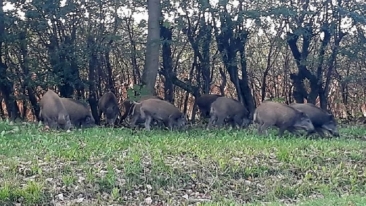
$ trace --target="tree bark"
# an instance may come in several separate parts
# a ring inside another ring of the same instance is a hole
[[[167,28],[163,25],[163,21],[161,21],[160,26],[161,31],[160,32],[162,40],[163,38],[162,47],[163,65],[162,72],[165,78],[164,85],[165,100],[170,102],[173,103],[174,99],[173,97],[174,93],[173,83],[170,76],[171,76],[173,68],[173,64],[171,48],[172,34],[172,28]]]
[[[20,65],[24,73],[25,79],[24,86],[26,89],[28,93],[29,100],[32,106],[33,112],[38,122],[40,119],[39,114],[40,110],[35,93],[35,86],[32,79],[32,75],[36,75],[34,73],[30,73],[29,70],[29,57],[27,49],[28,44],[26,35],[27,31],[26,27],[26,31],[19,34],[21,59],[22,58]]]
[[[9,118],[14,121],[18,116],[19,118],[19,110],[13,94],[13,85],[9,80],[7,77],[7,70],[8,68],[2,57],[3,53],[2,50],[3,44],[5,40],[6,35],[5,34],[5,14],[3,10],[3,6],[2,5],[4,4],[3,0],[0,0],[0,53],[0,90],[4,99],[6,106]]]
[[[137,54],[136,42],[133,38],[134,35],[133,30],[130,26],[134,24],[131,22],[132,16],[128,17],[130,18],[126,18],[126,22],[127,32],[129,37],[130,43],[130,48],[132,52],[131,57],[132,68],[133,74],[133,84],[138,84],[140,80],[141,82],[141,77],[139,69],[137,62],[137,58],[136,54]]]
[[[151,95],[155,94],[155,89],[156,77],[158,73],[159,65],[160,38],[160,29],[159,20],[161,15],[160,0],[148,0],[148,31],[146,51],[145,58],[145,65],[142,77],[142,81]]]
[[[89,95],[88,102],[89,102],[93,117],[94,117],[96,124],[100,125],[100,118],[97,107],[98,102],[97,101],[96,90],[95,77],[95,73],[97,65],[97,57],[93,45],[95,45],[95,42],[92,37],[88,37],[88,45],[89,51],[91,51],[89,58],[89,76],[88,74],[89,80]]]

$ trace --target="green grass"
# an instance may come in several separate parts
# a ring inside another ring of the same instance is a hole
[[[146,204],[151,200],[151,205],[186,205],[193,204],[209,206],[228,205],[306,205],[366,205],[365,193],[366,189],[366,144],[365,140],[366,128],[354,127],[345,127],[341,129],[341,139],[319,139],[313,140],[302,137],[290,137],[278,138],[275,130],[267,136],[256,136],[256,130],[227,131],[223,130],[210,131],[194,129],[185,132],[154,130],[150,132],[125,129],[97,128],[69,132],[43,131],[42,127],[30,124],[11,125],[0,121],[0,205],[13,205],[17,203],[24,205],[53,205],[57,203],[75,205],[133,205]]]

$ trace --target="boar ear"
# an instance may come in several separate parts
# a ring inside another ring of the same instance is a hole
[[[308,115],[302,111],[299,110],[300,113],[302,117],[304,117],[308,118]]]

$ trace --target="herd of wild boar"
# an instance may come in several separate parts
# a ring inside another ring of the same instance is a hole
[[[316,132],[323,137],[325,136],[324,131],[328,131],[332,136],[339,136],[337,127],[337,123],[333,115],[322,109],[310,103],[295,103],[288,105],[271,101],[264,101],[256,108],[253,115],[237,100],[220,95],[212,94],[205,94],[195,99],[194,108],[198,107],[201,113],[201,117],[209,119],[207,129],[214,127],[221,127],[226,123],[230,123],[232,127],[241,128],[245,128],[254,123],[258,125],[258,133],[263,134],[270,127],[277,127],[279,131],[279,136],[282,136],[285,130],[296,135],[299,134],[299,130],[305,130],[308,136]],[[141,96],[138,101],[124,100],[123,105],[125,111],[123,115],[120,110],[116,96],[111,92],[107,92],[98,100],[98,111],[99,119],[103,113],[107,124],[113,127],[119,116],[121,122],[129,116],[130,122],[130,127],[134,128],[140,124],[144,124],[145,130],[150,130],[152,123],[162,124],[170,129],[181,129],[187,125],[188,118],[179,109],[169,102],[164,100],[160,97],[147,95]],[[96,126],[91,110],[88,104],[69,98],[62,98],[53,91],[49,89],[43,96],[40,102],[40,118],[46,126],[56,129],[86,128]]]

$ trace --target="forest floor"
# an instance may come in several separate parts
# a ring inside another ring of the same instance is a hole
[[[15,124],[0,122],[0,205],[157,205],[203,205],[207,206],[220,205],[241,205],[245,203],[252,205],[366,205],[366,129],[358,126],[344,126],[340,129],[341,137],[329,139],[309,139],[289,136],[278,138],[276,129],[266,136],[258,136],[255,130],[217,130],[209,131],[197,129],[191,129],[183,132],[156,130],[149,132],[142,130],[134,131],[127,129],[96,128],[67,132],[44,131],[39,125],[25,123]]]

